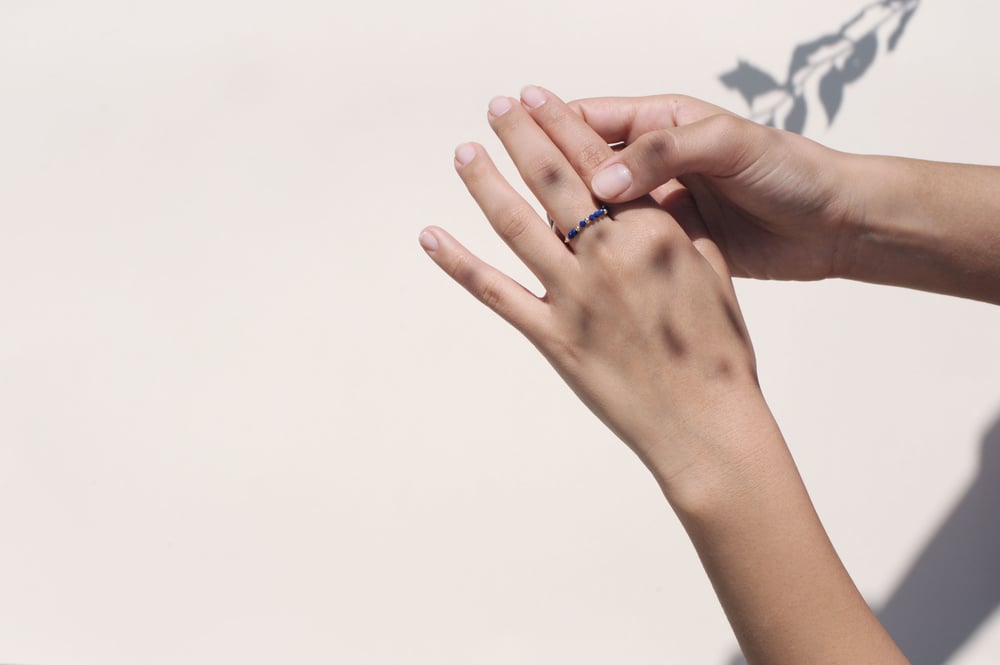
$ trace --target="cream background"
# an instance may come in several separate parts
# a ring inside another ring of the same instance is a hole
[[[526,280],[526,273],[492,234],[452,171],[452,146],[473,138],[500,155],[484,119],[487,100],[536,81],[567,97],[685,91],[742,111],[744,102],[716,80],[742,57],[781,72],[794,45],[835,28],[863,3],[766,1],[573,3],[566,0],[343,4],[305,1],[37,2],[5,0],[0,18],[0,663],[729,663],[736,645],[689,543],[645,470],[575,399],[530,345],[441,274],[415,243],[422,226],[440,223],[493,263]],[[742,282],[737,286],[758,353],[762,382],[831,535],[859,586],[874,605],[881,603],[978,471],[978,442],[1000,413],[1000,309],[976,303],[851,283],[783,284]],[[971,0],[925,1],[895,54],[881,54],[867,77],[849,88],[835,127],[811,122],[807,134],[842,149],[1000,163],[995,37],[1000,7]],[[954,665],[992,665],[1000,652],[997,612],[954,659]]]

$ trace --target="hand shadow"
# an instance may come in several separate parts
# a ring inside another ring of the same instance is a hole
[[[1000,417],[982,441],[980,471],[968,490],[946,518],[910,567],[906,575],[877,615],[912,665],[944,665],[988,618],[1000,603]],[[746,661],[738,655],[729,660],[729,665],[745,665]]]

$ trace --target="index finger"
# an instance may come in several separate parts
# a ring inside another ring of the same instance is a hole
[[[647,97],[605,97],[576,100],[567,104],[576,113],[609,144],[621,142],[632,143],[640,136],[651,131],[690,124],[716,114],[733,114],[725,109],[692,97],[667,94]]]

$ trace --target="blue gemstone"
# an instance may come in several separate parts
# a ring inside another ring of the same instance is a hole
[[[571,239],[575,237],[578,233],[577,229],[573,229],[569,232],[567,237]]]
[[[579,222],[579,227],[583,228],[584,227],[587,225],[588,221],[587,220],[583,220]]]

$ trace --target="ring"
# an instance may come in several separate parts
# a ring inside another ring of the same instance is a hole
[[[598,220],[602,217],[608,215],[608,210],[602,203],[601,206],[586,217],[578,222],[576,226],[568,232],[563,240],[565,244],[569,244],[571,240],[577,236],[584,229]]]

